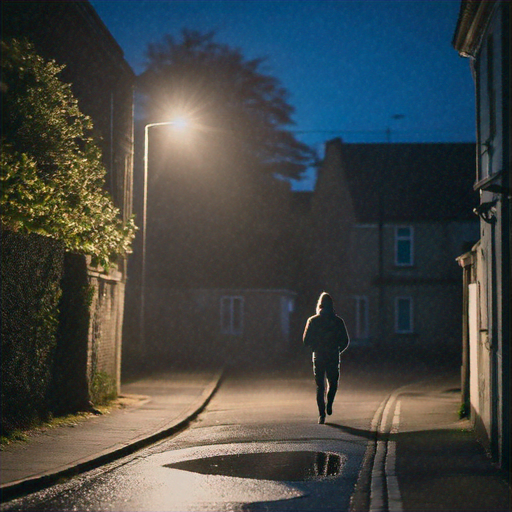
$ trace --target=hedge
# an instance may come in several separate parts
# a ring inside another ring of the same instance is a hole
[[[62,276],[64,255],[64,244],[53,239],[34,234],[25,235],[1,230],[1,430],[6,433],[16,428],[26,428],[36,421],[46,419],[50,413],[50,400],[49,396],[58,325],[58,306],[61,293],[60,282]]]

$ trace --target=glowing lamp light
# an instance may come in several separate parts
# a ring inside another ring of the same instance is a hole
[[[183,117],[178,117],[171,121],[171,125],[177,129],[182,130],[188,127],[189,123],[187,119]]]

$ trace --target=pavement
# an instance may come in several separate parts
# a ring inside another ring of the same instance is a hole
[[[220,384],[223,374],[221,370],[196,372],[186,371],[173,371],[169,374],[161,373],[150,378],[143,378],[122,386],[119,403],[120,407],[107,414],[88,416],[86,420],[78,421],[67,425],[31,434],[27,442],[15,443],[3,448],[0,454],[0,490],[2,502],[45,488],[62,480],[103,465],[128,455],[157,441],[183,430],[206,406]]]
[[[510,479],[494,465],[481,444],[477,440],[469,419],[459,420],[458,413],[460,402],[460,381],[445,377],[432,381],[425,381],[405,387],[396,394],[395,417],[399,408],[400,420],[391,426],[389,441],[396,443],[396,459],[395,472],[401,496],[403,511],[437,511],[492,512],[512,510]]]
[[[367,511],[376,512],[425,511],[495,512],[512,510],[510,480],[494,466],[477,439],[469,421],[457,418],[460,396],[458,380],[451,375],[409,384],[396,389],[381,405],[372,422],[375,438],[368,443],[367,451],[351,506],[351,512]],[[121,406],[107,414],[90,417],[86,420],[38,433],[23,443],[14,443],[3,449],[1,455],[0,488],[3,502],[49,486],[61,480],[116,460],[165,437],[183,430],[205,407],[219,386],[223,375],[221,371],[187,372],[173,372],[122,385]]]
[[[370,511],[375,512],[512,512],[510,476],[499,470],[477,438],[469,419],[460,419],[458,413],[460,405],[460,379],[452,371],[398,387],[382,402],[372,421],[372,429],[376,437],[368,443],[365,459],[351,504],[350,512]]]

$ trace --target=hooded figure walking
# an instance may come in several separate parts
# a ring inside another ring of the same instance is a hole
[[[308,319],[303,336],[303,343],[312,350],[313,369],[317,388],[317,402],[319,413],[318,423],[324,424],[326,413],[331,416],[332,408],[338,385],[339,376],[340,354],[349,346],[349,337],[343,319],[336,315],[332,297],[324,291],[318,299],[316,314]],[[325,383],[326,379],[328,383],[327,398],[327,405],[325,400],[326,388]]]

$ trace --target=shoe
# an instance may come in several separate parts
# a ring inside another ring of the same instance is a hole
[[[332,404],[327,404],[326,410],[327,414],[328,415],[332,415]]]
[[[325,416],[319,416],[319,418],[318,423],[320,424],[324,424],[325,422]]]

